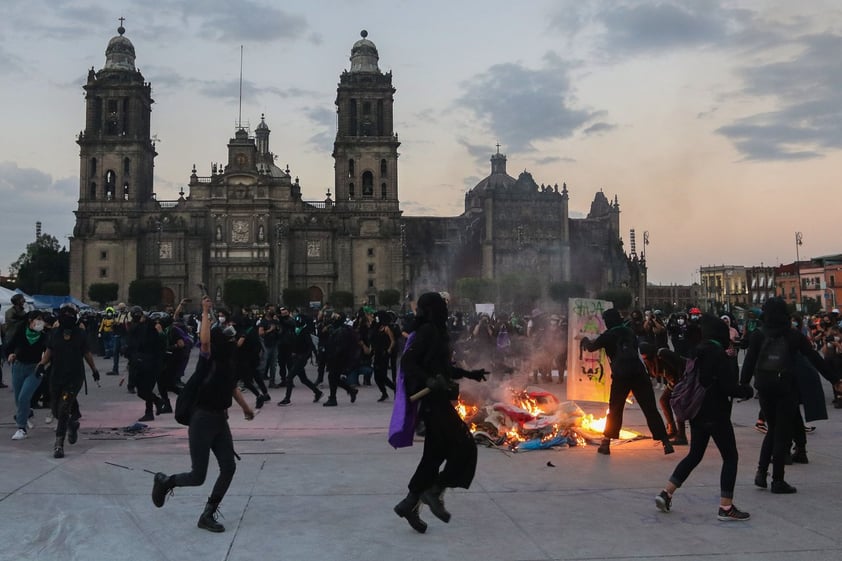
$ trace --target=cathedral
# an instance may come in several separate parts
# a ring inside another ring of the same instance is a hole
[[[318,201],[303,200],[299,180],[277,166],[270,145],[270,129],[264,117],[252,132],[241,125],[228,142],[227,162],[215,164],[203,176],[193,167],[188,187],[175,201],[158,200],[152,183],[156,146],[150,132],[152,103],[151,88],[135,65],[135,51],[122,26],[107,45],[105,66],[98,71],[91,68],[87,77],[85,129],[77,136],[80,149],[80,188],[75,228],[70,243],[70,294],[84,300],[92,283],[117,283],[120,300],[127,301],[129,284],[136,279],[157,278],[163,285],[162,302],[170,303],[195,293],[197,284],[204,284],[215,299],[221,300],[226,279],[255,279],[266,283],[270,302],[281,302],[284,289],[306,289],[312,304],[326,303],[334,292],[352,293],[355,302],[378,306],[378,292],[390,288],[407,296],[429,290],[452,290],[458,279],[535,272],[543,282],[577,281],[592,294],[609,287],[626,286],[640,292],[645,285],[645,267],[624,253],[620,236],[619,204],[598,191],[586,218],[569,218],[567,185],[538,185],[526,170],[516,179],[506,172],[506,156],[498,152],[491,156],[491,173],[465,195],[465,211],[457,217],[408,217],[401,214],[398,187],[398,137],[394,130],[394,93],[391,72],[380,71],[378,50],[365,31],[351,49],[350,68],[340,74],[336,97],[337,129],[333,152],[335,179],[333,193]]]

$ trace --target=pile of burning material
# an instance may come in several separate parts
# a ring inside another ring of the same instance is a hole
[[[471,403],[462,395],[456,407],[461,418],[468,424],[476,441],[491,447],[500,447],[515,451],[546,449],[554,447],[584,445],[597,442],[602,436],[605,419],[594,420],[592,415],[588,415],[574,402],[561,402],[551,393],[544,391],[516,390],[509,388],[510,402],[486,402],[480,405]],[[621,439],[633,439],[640,435],[624,430]]]

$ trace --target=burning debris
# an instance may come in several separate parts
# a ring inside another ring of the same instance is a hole
[[[562,446],[583,446],[589,443],[597,443],[601,440],[606,418],[594,419],[593,415],[587,414],[574,402],[561,402],[551,393],[541,390],[519,390],[507,388],[508,402],[488,400],[473,400],[470,395],[461,395],[456,407],[460,416],[469,426],[476,441],[492,447],[499,447],[517,451],[544,449]],[[620,439],[631,440],[641,436],[635,432],[622,430]]]

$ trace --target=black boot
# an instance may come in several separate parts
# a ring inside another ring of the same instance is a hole
[[[419,495],[409,493],[406,497],[393,508],[395,512],[400,518],[405,518],[411,527],[419,533],[425,533],[428,525],[419,517],[421,504]]]
[[[163,400],[162,405],[158,411],[158,415],[164,414],[173,413],[173,411],[171,403],[169,400]]]
[[[809,462],[806,452],[806,448],[799,448],[797,447],[792,455],[792,459],[793,463],[808,464]]]
[[[325,407],[335,407],[338,405],[335,397],[330,397],[327,401],[323,403],[324,408]]]
[[[607,455],[611,455],[610,446],[610,438],[603,438],[603,439],[597,450],[599,454]]]
[[[155,400],[155,414],[157,415],[161,415],[164,411],[164,402],[162,398],[156,397]]]
[[[662,442],[665,456],[674,453],[674,448],[672,444],[669,439],[666,438],[662,440]]]
[[[434,484],[433,486],[421,494],[421,501],[428,506],[433,514],[443,522],[448,523],[452,515],[446,510],[443,500],[444,489],[437,484]]]
[[[759,468],[756,472],[754,482],[755,486],[765,489],[769,486],[768,485],[767,480],[768,474],[767,470],[763,470]]]
[[[218,506],[221,501],[211,498],[206,504],[202,514],[199,519],[197,525],[199,528],[207,530],[211,532],[218,533],[224,532],[225,529],[223,525],[217,521],[218,511]]]
[[[64,452],[63,448],[64,442],[64,436],[57,436],[55,440],[54,451],[53,458],[59,459],[64,457]]]
[[[68,443],[72,445],[76,443],[78,439],[78,431],[80,427],[80,424],[78,420],[70,420],[68,424],[68,433],[67,435]]]
[[[160,508],[164,505],[167,493],[171,491],[175,486],[172,476],[168,476],[163,473],[159,472],[155,474],[154,479],[152,493],[152,501],[155,506]]]
[[[796,493],[797,489],[789,484],[783,480],[773,480],[771,484],[771,493],[778,494],[789,494]]]

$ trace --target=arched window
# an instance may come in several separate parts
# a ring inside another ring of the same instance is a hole
[[[112,170],[108,170],[105,175],[105,188],[106,198],[110,199],[114,196],[116,189],[116,173]]]
[[[89,197],[91,200],[95,200],[97,196],[96,190],[97,188],[96,182],[91,182],[90,185]]]
[[[364,172],[362,178],[363,188],[363,192],[362,194],[364,198],[369,198],[373,197],[373,175],[371,171]]]
[[[353,182],[352,182],[350,183],[349,184],[349,196],[352,200],[355,196],[355,187]]]
[[[381,199],[386,200],[387,198],[387,185],[385,182],[381,184]]]
[[[355,176],[355,162],[353,158],[348,160],[348,170],[349,178],[353,179]]]
[[[123,187],[123,199],[127,201],[129,200],[129,184],[130,183],[126,182]]]
[[[130,175],[131,167],[131,163],[130,158],[126,157],[123,161],[123,172],[126,176]]]
[[[380,164],[380,173],[381,177],[386,177],[388,168],[387,166],[387,162],[385,159],[381,159]]]

